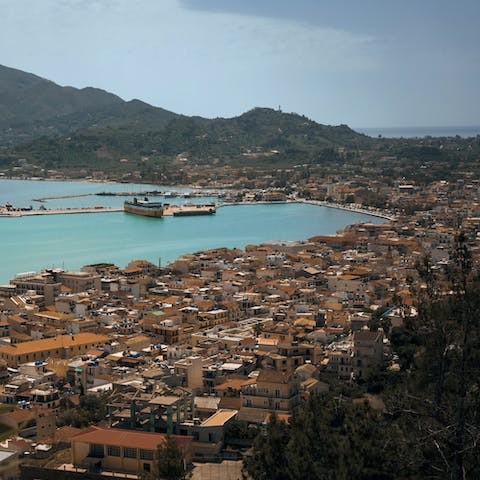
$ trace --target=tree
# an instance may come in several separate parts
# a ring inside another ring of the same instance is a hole
[[[363,403],[353,404],[350,399],[342,399],[325,396],[312,396],[301,410],[295,413],[288,425],[273,417],[264,434],[257,438],[253,448],[253,453],[244,459],[244,471],[254,480],[273,479],[292,480],[367,479],[389,480],[404,478],[409,478],[410,471],[406,469],[399,473],[403,451],[398,430],[389,424],[381,413],[376,412]]]
[[[172,436],[167,435],[165,443],[157,445],[156,457],[152,474],[147,477],[150,480],[184,480],[190,478],[190,472],[187,471],[184,458],[184,452]]]
[[[401,394],[397,394],[395,400],[390,402],[389,408],[392,414],[400,417],[407,444],[411,447],[412,457],[419,476],[425,478],[462,480],[472,478],[480,478],[480,464],[478,460],[480,453],[480,281],[473,270],[465,236],[460,233],[456,238],[450,269],[445,276],[434,276],[427,260],[421,265],[420,274],[426,285],[419,307],[419,314],[413,329],[420,342],[420,347],[415,354],[415,359]]]
[[[368,322],[368,326],[371,331],[376,331],[380,328],[383,328],[384,332],[388,335],[389,331],[391,327],[391,319],[385,314],[391,307],[385,306],[378,309],[371,314],[371,318]]]
[[[100,396],[92,395],[85,395],[80,397],[79,407],[75,408],[66,408],[57,418],[57,425],[61,426],[66,425],[70,425],[77,428],[81,428],[91,424],[95,424],[105,419],[107,412],[107,400],[109,393]],[[63,402],[64,406],[70,404],[67,397]]]
[[[284,422],[279,420],[274,412],[270,417],[269,422],[264,431],[259,434],[255,440],[252,454],[244,457],[243,468],[243,472],[255,480],[285,480],[285,458],[287,445],[289,438],[289,426]]]
[[[253,480],[270,478],[288,480],[370,479],[383,480],[395,479],[466,480],[480,477],[480,349],[480,276],[472,263],[465,236],[461,234],[456,238],[450,269],[445,274],[433,269],[428,258],[418,266],[423,284],[418,292],[418,315],[416,319],[407,319],[403,328],[393,328],[391,337],[393,349],[399,356],[403,371],[398,373],[371,369],[366,384],[381,393],[386,412],[379,412],[342,396],[311,397],[292,417],[288,425],[274,420],[262,436],[255,441],[252,454],[244,463],[244,469]]]

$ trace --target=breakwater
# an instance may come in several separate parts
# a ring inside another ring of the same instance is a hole
[[[28,216],[51,215],[79,214],[86,213],[107,213],[123,211],[123,208],[107,207],[100,206],[98,207],[68,208],[28,210],[24,209],[0,209],[0,217],[21,217]]]

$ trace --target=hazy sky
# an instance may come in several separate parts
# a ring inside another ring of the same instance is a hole
[[[331,124],[346,123],[352,126],[463,126],[480,124],[480,0],[6,0],[0,0],[0,64],[22,69],[50,79],[62,85],[95,86],[115,93],[126,99],[136,98],[181,113],[212,117],[237,115],[256,106],[278,107],[306,115],[319,122]]]

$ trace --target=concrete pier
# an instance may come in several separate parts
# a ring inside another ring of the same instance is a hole
[[[123,211],[123,207],[114,208],[106,207],[87,207],[85,208],[73,208],[51,209],[26,210],[4,209],[5,208],[0,209],[0,217],[20,217],[27,216],[50,215],[76,214],[89,213],[104,213],[119,212]]]

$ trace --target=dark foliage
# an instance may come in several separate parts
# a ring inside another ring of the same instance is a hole
[[[480,284],[477,273],[473,270],[464,235],[459,235],[456,242],[451,269],[446,277],[438,279],[428,260],[419,265],[419,273],[426,286],[420,295],[419,314],[415,320],[411,320],[402,328],[393,329],[391,333],[392,347],[399,357],[402,369],[398,374],[379,368],[369,371],[364,381],[368,389],[374,393],[381,393],[387,409],[379,413],[344,397],[313,397],[293,418],[289,426],[275,421],[268,426],[264,435],[255,442],[252,455],[245,459],[244,470],[252,479],[281,478],[286,480],[309,479],[415,479],[461,480],[480,478],[480,351]]]
[[[59,426],[68,425],[78,428],[80,428],[103,421],[106,417],[107,413],[106,400],[103,396],[89,395],[81,396],[79,407],[73,408],[69,403],[68,398],[64,403],[66,408],[63,411],[57,418],[57,423]]]
[[[186,468],[184,460],[184,455],[183,451],[174,438],[168,435],[165,444],[159,444],[157,448],[153,472],[145,476],[146,479],[151,480],[184,480],[190,477],[190,473]]]

